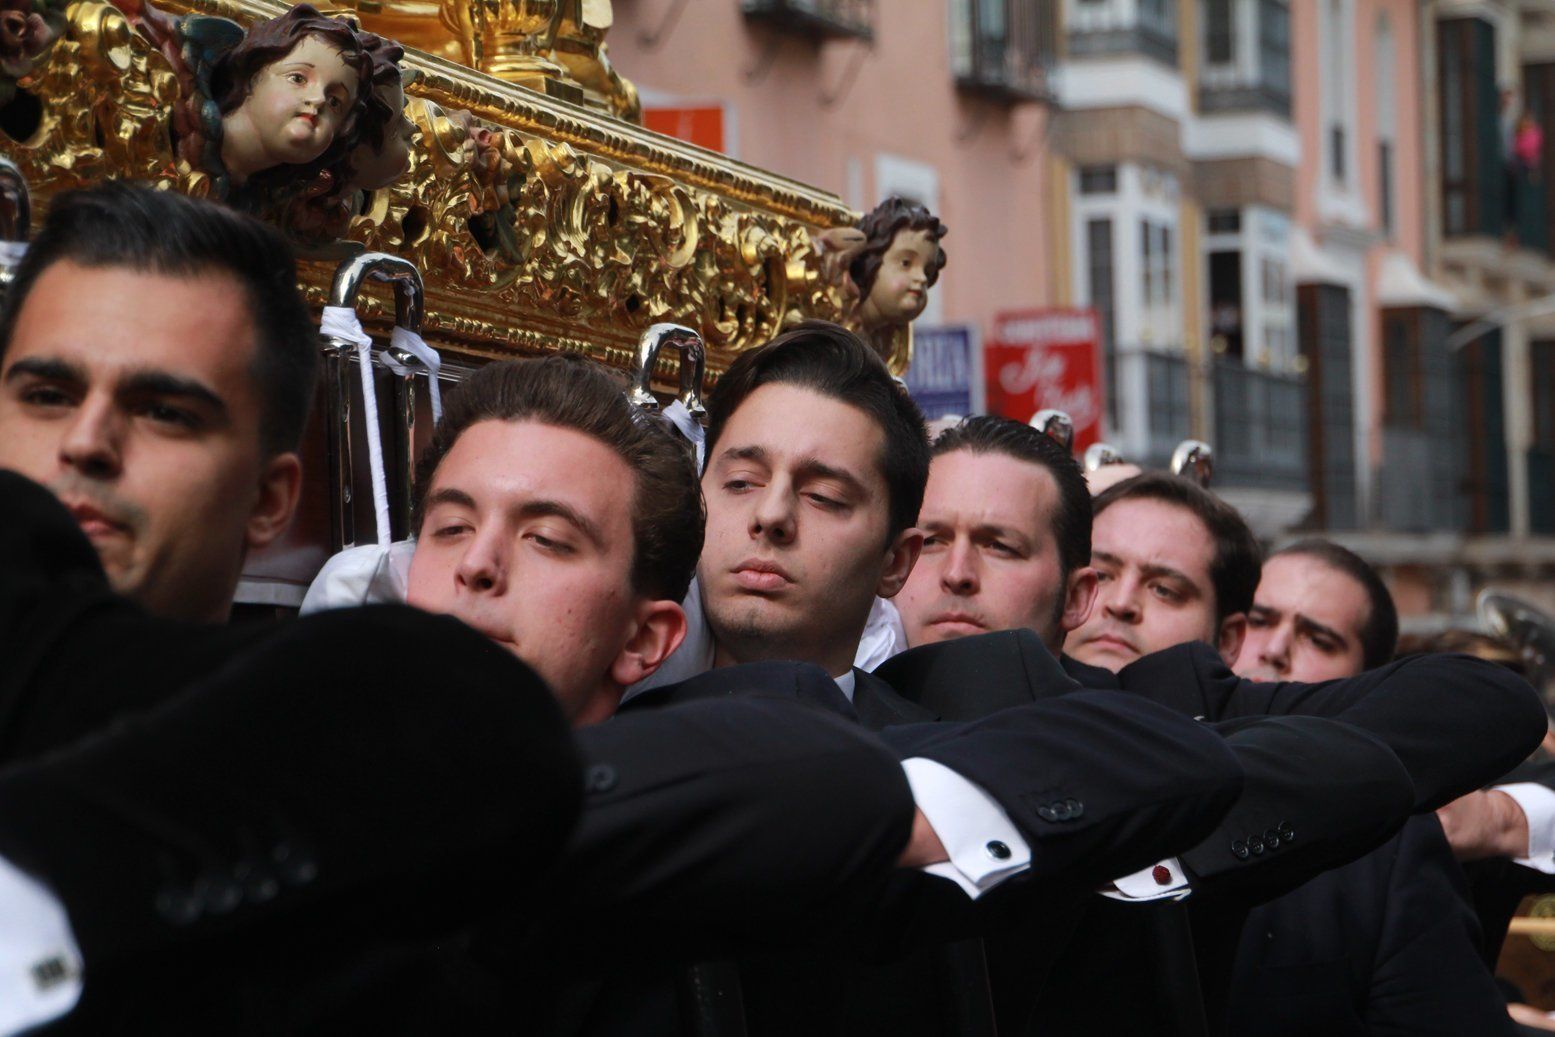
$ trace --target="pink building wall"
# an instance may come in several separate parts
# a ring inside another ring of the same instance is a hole
[[[1422,79],[1419,5],[1413,0],[1353,0],[1346,35],[1354,41],[1355,165],[1358,191],[1368,215],[1364,229],[1376,238],[1366,253],[1367,308],[1361,318],[1369,325],[1368,341],[1377,347],[1382,341],[1382,319],[1376,296],[1383,261],[1390,252],[1403,252],[1422,272],[1425,267],[1423,121],[1423,90],[1435,87]],[[1325,68],[1321,48],[1321,9],[1328,7],[1328,0],[1292,3],[1293,112],[1303,154],[1297,170],[1296,221],[1321,245],[1322,227],[1318,205],[1325,154],[1322,95]],[[1382,223],[1379,141],[1379,23],[1385,15],[1393,37],[1393,230],[1391,236],[1384,234]],[[1355,359],[1369,366],[1370,415],[1381,416],[1385,389],[1382,349],[1374,347]],[[1371,464],[1382,462],[1382,427],[1377,419],[1367,431]]]
[[[704,0],[684,5],[673,0],[617,1],[609,43],[612,62],[643,91],[646,102],[723,101],[731,117],[734,157],[837,193],[849,204],[867,209],[880,199],[875,177],[876,155],[884,153],[931,165],[938,173],[939,213],[951,231],[944,244],[950,260],[936,288],[945,322],[974,322],[985,334],[994,311],[1046,303],[1051,297],[1045,179],[1046,110],[1032,103],[1015,107],[963,95],[954,85],[946,36],[947,14],[943,0],[876,4],[874,42],[817,42],[746,19],[737,0]],[[678,7],[681,12],[657,41],[648,36],[664,29],[666,14]]]

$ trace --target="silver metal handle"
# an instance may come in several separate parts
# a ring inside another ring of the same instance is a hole
[[[1170,465],[1172,473],[1186,478],[1205,488],[1209,486],[1212,479],[1214,466],[1213,451],[1209,444],[1195,439],[1188,439],[1181,442],[1174,450]]]
[[[29,185],[20,170],[10,159],[0,156],[0,194],[10,203],[9,212],[0,212],[0,239],[12,242],[27,242],[30,237],[31,210]],[[0,296],[8,288],[14,277],[15,263],[13,256],[7,256],[0,264]]]
[[[1109,443],[1098,442],[1089,446],[1083,454],[1083,467],[1086,472],[1093,472],[1105,466],[1127,463],[1126,459],[1118,449]]]
[[[1049,408],[1039,411],[1029,422],[1030,426],[1043,433],[1063,447],[1066,452],[1072,452],[1075,435],[1074,423],[1070,415],[1062,410]]]
[[[326,336],[327,452],[331,474],[331,504],[335,519],[334,537],[336,549],[355,544],[352,480],[354,471],[351,429],[351,383],[347,368],[355,352],[355,343],[333,336]],[[391,284],[395,298],[396,325],[419,334],[424,316],[424,282],[418,269],[406,259],[388,254],[367,252],[347,260],[338,267],[329,294],[329,305],[353,309],[363,284],[370,280]],[[390,492],[395,519],[407,534],[410,527],[416,415],[415,374],[406,374],[395,381],[395,445],[400,462]],[[409,372],[420,362],[405,350],[393,349],[393,357]]]
[[[647,410],[656,411],[659,403],[651,390],[652,375],[662,349],[666,347],[677,349],[680,355],[679,400],[694,417],[701,418],[706,412],[702,399],[702,387],[705,375],[706,357],[705,343],[699,333],[688,327],[669,323],[661,323],[650,326],[640,338],[637,351],[637,362],[633,385],[629,392],[630,401]]]

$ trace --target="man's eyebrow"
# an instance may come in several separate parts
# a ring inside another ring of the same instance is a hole
[[[846,490],[862,499],[868,499],[870,495],[868,489],[860,479],[844,469],[826,463],[814,457],[802,458],[795,470],[801,479],[814,478],[828,479],[841,483]]]
[[[116,395],[133,395],[181,398],[202,405],[214,412],[219,419],[226,420],[229,414],[229,409],[225,401],[213,390],[200,381],[155,369],[128,372],[117,388]]]
[[[85,368],[78,364],[58,358],[28,357],[15,361],[6,372],[4,381],[9,382],[24,375],[54,381],[86,383],[88,380]]]
[[[1197,588],[1197,584],[1184,573],[1174,568],[1156,563],[1146,563],[1139,567],[1142,574],[1145,578],[1161,577],[1173,579]]]
[[[439,505],[448,504],[474,509],[476,504],[472,496],[464,491],[453,487],[444,487],[431,492],[423,503],[423,508],[428,510]]]
[[[757,445],[751,445],[742,447],[730,447],[721,452],[718,457],[718,462],[744,460],[748,460],[763,464],[769,463],[770,459],[768,452],[762,447]]]
[[[1142,563],[1137,567],[1145,578],[1162,577],[1177,580],[1197,588],[1197,584],[1184,573],[1174,568],[1156,563]],[[1093,562],[1099,560],[1113,566],[1122,567],[1127,564],[1121,557],[1102,550],[1093,548],[1092,553]]]
[[[518,517],[529,518],[549,516],[559,518],[573,525],[597,547],[602,549],[606,546],[603,533],[595,523],[570,505],[555,499],[528,500],[511,510]]]
[[[1337,631],[1298,612],[1296,618],[1297,626],[1303,628],[1308,632],[1326,636],[1331,638],[1341,644],[1347,644],[1349,640]]]

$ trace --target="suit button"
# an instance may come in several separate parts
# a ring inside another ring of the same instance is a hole
[[[614,767],[608,764],[594,764],[589,767],[585,776],[585,791],[592,793],[603,793],[612,790],[618,783],[618,775]]]
[[[281,842],[272,849],[270,857],[281,880],[292,886],[301,886],[312,882],[317,876],[317,865],[307,853],[286,842]]]
[[[1054,822],[1058,821],[1058,816],[1050,805],[1044,805],[1038,807],[1036,811],[1039,817],[1045,821]]]
[[[244,877],[242,883],[245,897],[251,904],[263,904],[273,899],[279,894],[279,883],[271,876],[261,871],[251,870]]]
[[[1262,854],[1265,850],[1265,845],[1263,841],[1257,834],[1248,837],[1247,841],[1247,845],[1253,854]]]
[[[1012,852],[1009,846],[1002,841],[996,840],[992,840],[985,844],[985,851],[990,858],[999,861],[1004,861],[1010,859]]]
[[[199,883],[203,890],[202,900],[205,910],[213,914],[227,914],[234,910],[242,900],[242,890],[238,882],[226,876],[218,874],[210,874]]]
[[[1287,843],[1293,841],[1295,833],[1289,821],[1284,821],[1279,824],[1279,829],[1282,840]]]
[[[1238,859],[1245,860],[1251,855],[1247,845],[1242,840],[1236,840],[1231,845],[1231,851]]]
[[[1283,840],[1279,830],[1271,828],[1264,833],[1264,840],[1269,849],[1273,850],[1279,848]]]
[[[169,923],[176,926],[184,926],[193,923],[201,914],[201,906],[198,900],[187,890],[172,885],[165,887],[156,894],[155,905],[158,914]]]
[[[1051,805],[1058,821],[1067,821],[1072,819],[1072,813],[1070,808],[1065,801],[1056,801]]]
[[[1065,801],[1072,819],[1077,819],[1083,816],[1084,807],[1082,802],[1074,799],[1069,799]]]

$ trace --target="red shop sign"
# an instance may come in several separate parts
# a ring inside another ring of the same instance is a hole
[[[1067,411],[1076,426],[1075,449],[1077,453],[1100,439],[1104,402],[1097,316],[1091,308],[1036,308],[998,313],[993,320],[993,333],[985,343],[986,403],[989,412],[1025,422],[1041,410],[1051,408]]]

